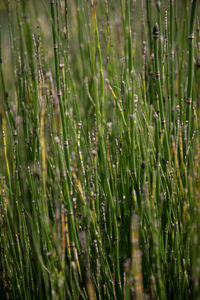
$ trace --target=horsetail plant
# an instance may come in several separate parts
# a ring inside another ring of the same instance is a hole
[[[199,122],[200,112],[199,95],[199,59],[200,55],[199,4],[198,0],[188,1],[170,0],[166,1],[110,0],[99,1],[91,0],[44,0],[40,1],[6,0],[0,3],[0,221],[0,295],[2,299],[158,299],[198,299],[200,282],[200,228],[199,223],[200,207],[199,192],[200,174],[199,151],[200,147]]]

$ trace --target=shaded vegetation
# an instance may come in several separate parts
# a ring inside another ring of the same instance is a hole
[[[198,0],[188,1],[119,0],[115,1],[71,0],[44,0],[40,1],[4,0],[4,12],[0,32],[0,243],[0,297],[4,299],[199,299],[200,267],[200,149],[199,119],[200,113],[200,6]]]

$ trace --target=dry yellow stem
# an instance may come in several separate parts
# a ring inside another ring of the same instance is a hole
[[[65,239],[65,218],[64,211],[61,216],[62,224],[62,260],[64,263],[65,255],[65,246],[66,248]]]
[[[41,105],[42,107],[41,112],[40,129],[40,144],[41,148],[42,162],[42,174],[44,190],[45,190],[46,186],[47,171],[46,160],[46,153],[45,136],[45,128],[44,124],[45,112],[45,105],[42,98],[42,102]]]
[[[68,220],[67,216],[65,216],[65,220],[66,234],[66,238],[68,253],[69,258],[71,261],[71,255],[70,242],[69,231],[68,224]]]

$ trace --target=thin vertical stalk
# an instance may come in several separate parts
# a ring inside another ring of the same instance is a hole
[[[59,61],[57,37],[56,26],[55,10],[54,5],[55,4],[54,0],[49,1],[51,5],[52,27],[53,38],[54,48],[54,53],[55,67],[56,75],[57,93],[58,97],[62,124],[63,134],[63,143],[65,155],[65,163],[66,161],[68,183],[64,182],[65,193],[68,204],[68,208],[70,213],[70,217],[69,219],[71,227],[73,231],[73,237],[76,244],[76,248],[79,249],[78,241],[76,233],[75,225],[73,216],[72,212],[73,208],[71,201],[70,195],[71,183],[71,174],[70,167],[69,152],[68,148],[67,131],[65,114],[64,109],[64,105],[61,90],[61,84],[59,68]]]
[[[159,127],[163,130],[165,146],[164,152],[165,152],[166,159],[169,160],[170,157],[169,150],[168,136],[167,132],[165,116],[163,103],[163,99],[161,85],[159,68],[158,51],[158,47],[159,29],[158,24],[155,24],[154,28],[153,29],[154,47],[154,53],[155,67],[156,85],[156,90],[158,95],[159,105],[160,118],[161,126],[159,123]]]
[[[198,0],[193,0],[192,5],[190,18],[189,37],[188,35],[189,42],[189,46],[188,65],[188,79],[187,90],[186,109],[186,121],[188,124],[188,128],[187,132],[188,140],[190,140],[191,129],[191,125],[192,99],[192,89],[193,85],[194,69],[194,62],[193,64],[194,56],[194,25],[196,10]]]
[[[54,59],[55,63],[56,79],[57,91],[57,95],[59,100],[59,104],[61,117],[63,133],[63,141],[65,152],[65,157],[68,175],[68,180],[70,186],[70,179],[71,177],[70,172],[71,174],[70,167],[69,152],[68,148],[67,133],[66,119],[65,115],[64,106],[61,89],[61,84],[59,66],[59,62],[58,45],[56,27],[56,21],[54,4],[55,4],[54,0],[50,1],[51,6],[52,26],[53,39],[54,47]]]
[[[174,0],[170,0],[170,41],[169,39],[170,43],[170,89],[171,107],[171,111],[168,113],[171,114],[171,121],[170,128],[174,133],[175,127],[175,96],[174,77],[174,65],[175,61],[174,60]]]

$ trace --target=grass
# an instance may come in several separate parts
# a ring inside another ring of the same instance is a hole
[[[0,29],[0,155],[0,252],[0,296],[5,299],[199,299],[200,269],[200,228],[199,224],[200,210],[200,133],[200,91],[199,87],[200,69],[200,41],[199,4],[197,0],[141,1],[121,0],[117,1],[55,0],[30,1],[16,0],[4,0],[4,20]]]

